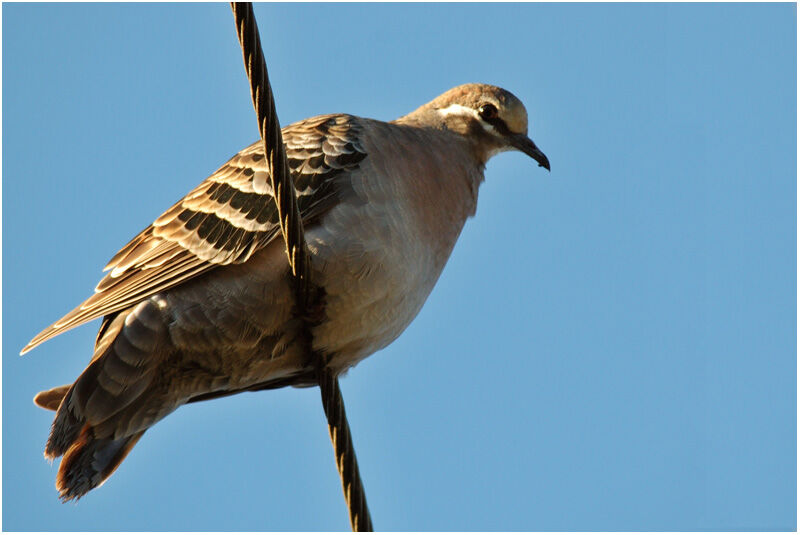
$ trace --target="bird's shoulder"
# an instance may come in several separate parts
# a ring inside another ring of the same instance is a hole
[[[185,250],[201,261],[211,264],[242,263],[277,234],[279,226],[270,173],[264,154],[263,142],[259,140],[240,151],[157,219],[114,256],[104,269],[112,272],[103,280],[116,278],[133,267],[147,268],[141,261],[151,256],[150,247],[140,247],[150,241],[164,242],[179,250]],[[335,200],[336,177],[346,171],[356,168],[367,155],[360,141],[363,129],[357,117],[341,114],[314,116],[285,127],[282,131],[290,171],[297,193],[298,205],[304,220],[312,219],[327,210],[329,202]],[[102,280],[97,290],[105,289]]]

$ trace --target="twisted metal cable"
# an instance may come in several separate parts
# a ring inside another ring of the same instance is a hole
[[[347,421],[343,399],[337,377],[329,367],[319,366],[317,372],[321,396],[328,424],[329,433],[336,457],[336,462],[349,512],[352,531],[367,532],[374,531],[369,511],[352,440],[350,429]]]
[[[303,282],[298,291],[301,296],[306,294],[308,267],[306,247],[302,222],[297,205],[294,186],[290,176],[289,168],[273,94],[269,80],[257,25],[251,2],[230,2],[235,19],[238,37],[243,53],[243,58],[250,86],[252,99],[258,120],[260,133],[264,147],[272,186],[278,210],[280,227],[287,248],[286,250],[293,276]],[[300,302],[303,307],[308,303],[305,299]]]
[[[301,317],[306,317],[311,301],[312,290],[308,281],[309,268],[308,253],[294,187],[291,177],[274,99],[261,46],[259,34],[251,2],[231,2],[246,70],[251,88],[251,95],[257,116],[273,189],[278,210],[281,232],[286,244],[286,250],[293,277],[294,288]],[[316,366],[317,377],[332,444],[353,531],[374,531],[359,470],[337,376],[326,364],[324,357],[312,350],[310,328],[306,320],[304,342],[309,355]]]

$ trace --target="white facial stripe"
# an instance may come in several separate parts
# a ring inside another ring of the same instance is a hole
[[[439,114],[444,116],[453,115],[470,115],[476,117],[478,117],[477,111],[462,105],[458,104],[451,104],[450,106],[436,110]]]
[[[499,135],[494,127],[482,120],[477,111],[471,108],[458,104],[452,104],[446,108],[437,109],[436,111],[443,116],[457,115],[473,117],[477,119],[479,123],[486,131],[495,135]]]

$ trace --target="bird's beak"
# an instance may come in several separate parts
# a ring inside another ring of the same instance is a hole
[[[530,138],[523,134],[511,136],[510,141],[511,146],[531,157],[538,162],[539,166],[545,168],[550,172],[550,164],[548,159],[544,153],[540,150]]]

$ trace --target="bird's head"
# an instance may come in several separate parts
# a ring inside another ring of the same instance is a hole
[[[528,115],[525,107],[519,99],[511,93],[499,87],[483,84],[464,84],[451,89],[406,117],[433,126],[439,125],[451,131],[467,137],[473,144],[477,159],[483,163],[496,154],[511,150],[521,151],[536,160],[540,166],[550,170],[549,160],[528,136]]]

